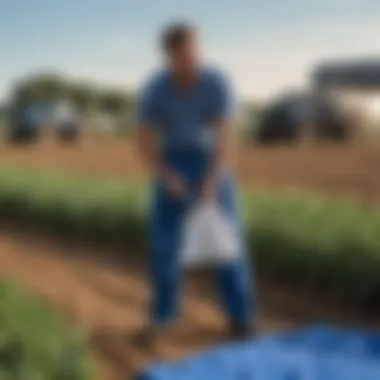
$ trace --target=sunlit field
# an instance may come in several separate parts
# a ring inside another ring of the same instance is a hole
[[[291,147],[258,148],[248,143],[238,145],[235,156],[237,176],[240,184],[245,187],[261,187],[279,190],[290,187],[304,188],[312,191],[335,196],[350,196],[372,201],[380,198],[380,177],[377,172],[380,165],[380,143],[354,143],[343,145],[325,145],[307,144]],[[138,158],[132,141],[108,136],[91,136],[81,140],[74,144],[62,145],[54,141],[46,139],[30,146],[10,146],[3,144],[0,148],[0,162],[4,164],[19,164],[24,166],[48,168],[89,175],[96,175],[133,180],[146,178],[146,170]]]
[[[146,321],[149,296],[145,264],[146,192],[141,188],[148,173],[136,155],[133,142],[108,136],[86,137],[73,144],[61,144],[48,138],[27,146],[0,145],[0,203],[2,214],[0,233],[0,275],[15,280],[50,303],[51,311],[45,309],[41,317],[49,321],[57,311],[70,326],[82,326],[88,333],[75,342],[78,352],[92,351],[100,380],[112,380],[131,376],[135,370],[158,358],[151,353],[143,352],[130,344],[131,335]],[[271,331],[305,324],[316,320],[330,320],[345,324],[360,323],[379,325],[373,310],[378,303],[380,293],[378,249],[380,245],[380,218],[375,206],[380,196],[380,147],[375,144],[319,145],[308,144],[267,148],[240,143],[236,153],[236,172],[244,196],[245,228],[259,276],[258,286],[260,307],[257,323],[260,331]],[[159,342],[158,351],[161,359],[173,359],[219,343],[225,339],[224,321],[219,310],[210,277],[201,276],[184,281],[185,298],[181,323]],[[87,369],[83,372],[83,363],[88,363],[86,354],[82,354],[76,362],[70,379],[87,380]],[[8,316],[10,326],[20,307],[12,290]],[[51,343],[39,340],[48,363]],[[14,324],[19,335],[29,324],[22,320]],[[63,351],[72,344],[57,335]],[[12,348],[13,338],[7,334],[5,348]],[[30,310],[40,314],[39,308],[31,299]],[[16,355],[9,368],[18,368]]]

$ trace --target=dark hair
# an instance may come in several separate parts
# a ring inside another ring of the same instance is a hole
[[[163,30],[161,38],[161,47],[165,54],[169,54],[176,50],[180,46],[193,34],[195,30],[193,26],[187,23],[176,23],[168,26]]]

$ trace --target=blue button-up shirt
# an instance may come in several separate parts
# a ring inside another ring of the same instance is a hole
[[[201,69],[194,84],[189,90],[179,87],[172,73],[167,70],[160,71],[151,78],[143,89],[138,109],[138,124],[156,128],[161,139],[164,157],[168,164],[190,177],[199,177],[204,173],[213,150],[216,130],[216,121],[232,115],[234,107],[234,99],[230,85],[225,76],[218,71],[211,69]]]

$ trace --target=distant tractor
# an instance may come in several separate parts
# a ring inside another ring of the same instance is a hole
[[[291,94],[279,99],[268,105],[255,131],[255,137],[257,141],[264,144],[268,144],[282,142],[292,142],[297,140],[304,121],[303,115],[297,113],[297,110],[302,106],[305,101],[302,96]]]
[[[361,134],[365,131],[371,133],[380,132],[380,99],[379,95],[380,85],[380,58],[362,59],[348,61],[325,62],[316,67],[312,74],[312,87],[309,94],[288,93],[268,106],[264,116],[256,128],[255,136],[260,143],[295,142],[306,134],[320,141],[328,140],[339,141],[346,141],[359,133],[359,126]],[[377,97],[378,102],[371,108],[372,113],[376,113],[377,119],[370,123],[363,123],[363,114],[368,105],[369,100]]]
[[[11,117],[11,121],[9,133],[9,140],[14,143],[31,143],[37,141],[41,133],[43,126],[47,119],[46,108],[43,104],[37,103],[33,103],[22,107],[18,107],[17,109],[13,110]]]
[[[78,113],[75,108],[66,102],[48,103],[41,103],[35,102],[22,107],[19,107],[12,112],[11,122],[9,133],[9,140],[14,143],[31,143],[35,142],[47,132],[50,131],[57,140],[65,143],[72,142],[77,140],[81,129],[81,124]]]
[[[354,128],[347,113],[337,104],[330,99],[311,94],[289,93],[274,102],[268,106],[262,119],[255,131],[255,138],[258,142],[263,144],[284,143],[294,143],[306,136],[310,139],[323,140],[343,141],[348,139],[353,132]]]

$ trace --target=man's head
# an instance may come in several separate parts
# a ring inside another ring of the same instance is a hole
[[[166,27],[162,35],[161,43],[161,47],[172,68],[179,73],[190,73],[195,71],[199,65],[200,57],[200,53],[197,38],[197,30],[192,26],[185,23],[179,23],[177,24],[173,24]]]

